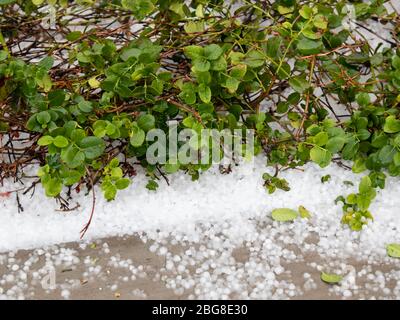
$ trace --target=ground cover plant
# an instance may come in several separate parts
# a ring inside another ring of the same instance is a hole
[[[134,182],[135,165],[143,166],[149,178],[148,188],[155,191],[159,179],[168,179],[168,175],[181,170],[190,174],[195,181],[212,164],[180,163],[167,159],[166,163],[150,164],[145,154],[152,143],[145,138],[152,129],[168,130],[168,124],[174,120],[179,131],[189,128],[197,132],[203,129],[255,130],[254,153],[267,156],[267,165],[275,167],[275,175],[264,174],[266,193],[271,193],[278,189],[289,190],[290,185],[278,176],[282,170],[293,169],[312,161],[323,167],[335,162],[363,175],[357,194],[339,195],[337,201],[343,202],[343,223],[357,231],[374,216],[368,209],[378,188],[384,188],[386,175],[396,176],[400,175],[400,55],[399,44],[400,20],[396,13],[389,14],[383,5],[388,1],[229,1],[187,1],[157,0],[86,1],[0,0],[0,116],[1,146],[0,180],[12,177],[19,181],[24,175],[24,168],[32,164],[41,165],[31,184],[22,191],[27,193],[40,183],[49,197],[55,197],[66,209],[69,197],[85,186],[95,196],[93,186],[100,183],[105,198],[111,201],[117,197],[117,192]],[[377,35],[383,41],[375,47],[360,35],[358,29],[367,18],[393,29],[390,39]],[[230,168],[221,168],[222,173],[228,173]]]

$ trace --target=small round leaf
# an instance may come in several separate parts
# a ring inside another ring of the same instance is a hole
[[[298,216],[298,212],[297,212],[294,210],[286,208],[279,208],[272,211],[272,216],[273,220],[283,222],[291,221],[295,220]]]
[[[69,145],[69,140],[62,136],[58,136],[54,139],[53,143],[56,147],[60,148],[64,148]]]
[[[391,243],[393,244],[388,244],[386,247],[387,252],[388,256],[395,258],[400,258],[400,244],[396,243]]]
[[[342,282],[343,276],[336,274],[330,274],[322,272],[320,277],[323,282],[330,284],[338,284],[341,280]]]
[[[42,137],[37,141],[39,142],[37,142],[39,146],[46,146],[52,144],[54,140],[54,138],[50,136],[47,135]]]

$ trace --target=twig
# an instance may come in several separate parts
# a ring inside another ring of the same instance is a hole
[[[156,166],[157,170],[164,179],[169,187],[170,184],[169,181],[165,174],[161,171],[158,165]]]
[[[94,186],[93,180],[91,175],[89,171],[86,166],[86,171],[91,185],[92,193],[92,207],[90,216],[88,221],[85,226],[84,226],[80,232],[81,236],[80,235],[80,239],[82,239],[86,233],[90,225],[91,224],[95,209],[96,199],[95,191]]]

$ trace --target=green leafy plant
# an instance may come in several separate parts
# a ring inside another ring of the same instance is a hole
[[[240,3],[222,1],[128,0],[107,1],[3,0],[0,4],[0,133],[5,140],[0,152],[13,155],[8,162],[1,164],[0,179],[12,176],[20,177],[25,167],[32,163],[40,163],[38,178],[48,196],[59,198],[65,188],[79,191],[82,184],[93,190],[94,185],[99,184],[107,200],[115,199],[118,190],[128,187],[128,178],[136,174],[134,166],[141,166],[149,178],[148,190],[157,190],[159,178],[168,181],[168,175],[180,171],[189,173],[194,181],[212,165],[194,163],[184,164],[168,159],[165,163],[151,164],[145,156],[152,144],[145,137],[153,128],[167,132],[170,122],[176,123],[178,133],[187,128],[199,132],[203,129],[255,131],[254,154],[265,154],[268,166],[275,168],[276,175],[263,174],[264,186],[270,194],[278,189],[287,191],[291,188],[278,174],[283,170],[299,167],[311,161],[324,168],[333,162],[351,161],[354,173],[368,172],[368,177],[362,180],[358,192],[341,199],[344,203],[343,222],[358,231],[372,216],[368,209],[377,188],[384,188],[386,176],[400,176],[400,78],[399,21],[385,10],[385,0],[359,1],[331,0],[322,2],[278,0],[267,7],[254,0]],[[369,18],[393,28],[393,38],[383,40],[378,49],[374,48],[364,39],[359,40],[343,25],[348,16],[347,5],[353,5],[359,24]],[[36,39],[30,46],[20,46],[27,39]],[[49,19],[51,32],[46,32],[43,23]],[[346,114],[340,114],[335,105],[342,106]],[[92,9],[90,15],[84,15],[82,9]],[[13,147],[16,141],[23,146],[17,150]],[[22,21],[27,28],[17,28]]]
[[[349,225],[352,230],[358,231],[362,229],[362,226],[368,222],[368,220],[373,220],[372,215],[368,209],[372,201],[376,196],[376,192],[372,185],[371,180],[369,176],[365,176],[361,181],[359,187],[359,191],[357,194],[353,193],[349,195],[345,198],[341,196],[335,200],[338,202],[341,201],[343,202],[343,210],[344,214],[342,218],[342,223]]]
[[[117,190],[121,190],[126,189],[129,185],[131,181],[127,178],[123,178],[123,170],[119,166],[119,161],[116,157],[110,161],[110,162],[103,170],[103,177],[102,181],[101,188],[104,194],[104,197],[108,200],[114,200],[115,196],[116,196]]]
[[[270,174],[266,173],[264,173],[262,177],[264,181],[264,185],[270,194],[275,193],[276,189],[280,189],[285,191],[289,191],[290,189],[288,182],[284,179],[279,178],[275,176],[271,176]]]

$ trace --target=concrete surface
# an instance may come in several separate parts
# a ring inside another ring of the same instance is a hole
[[[33,257],[37,258],[27,273],[27,279],[19,284],[20,295],[28,299],[60,299],[64,298],[75,299],[187,299],[192,290],[178,295],[172,290],[167,288],[165,283],[159,275],[159,270],[165,267],[165,257],[157,255],[149,250],[150,243],[144,244],[139,237],[131,236],[129,237],[103,239],[84,246],[74,243],[66,244],[47,249],[43,252],[35,250],[21,250],[10,257],[3,253],[3,262],[0,258],[0,276],[8,274],[15,264],[22,270],[24,263]],[[286,277],[297,286],[301,287],[305,284],[304,273],[309,273],[315,282],[316,288],[304,290],[303,294],[293,297],[293,299],[339,299],[344,298],[329,291],[330,285],[324,283],[319,279],[320,275],[319,271],[310,267],[311,262],[321,262],[321,258],[315,255],[305,256],[304,261],[285,265],[285,270],[290,270],[290,274],[284,273],[282,277]],[[70,265],[62,263],[55,267],[55,276],[56,288],[46,290],[42,289],[44,274],[35,277],[34,272],[42,272],[46,262],[51,260],[52,255],[58,256],[60,250],[71,250],[74,259],[79,258],[79,262],[75,262]],[[356,282],[362,288],[357,295],[353,295],[351,298],[365,298],[378,297],[383,294],[376,289],[366,290],[368,279],[361,277]],[[140,267],[146,274],[140,275],[140,269],[135,280],[131,279],[132,272],[129,271],[128,263],[124,268],[113,266],[111,261],[123,261],[131,258],[131,264]],[[233,255],[238,262],[245,262],[248,258],[248,251],[244,248],[238,248]],[[383,273],[392,270],[396,266],[386,265],[371,266],[371,272],[378,270]],[[17,283],[16,281],[4,281],[0,285],[5,293]],[[346,261],[358,271],[365,267],[365,263],[353,261]],[[392,290],[397,281],[390,282],[385,285]],[[94,267],[98,267],[99,273],[93,272]],[[180,248],[173,248],[179,251]]]

